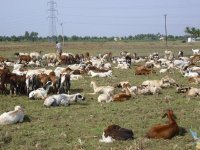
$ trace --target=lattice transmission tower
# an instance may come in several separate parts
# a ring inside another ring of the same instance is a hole
[[[52,0],[47,3],[47,4],[49,7],[48,11],[49,13],[48,17],[49,25],[49,37],[50,37],[49,41],[51,42],[57,40],[56,38],[57,36],[56,24],[57,20],[58,19],[56,15],[57,13],[57,8],[56,10],[57,4],[54,0]]]

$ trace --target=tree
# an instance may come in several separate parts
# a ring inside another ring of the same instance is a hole
[[[26,31],[25,30],[24,39],[28,41],[29,39],[29,33],[30,32]]]
[[[35,41],[38,37],[38,33],[36,32],[32,32],[31,31],[30,36],[31,41]]]
[[[189,34],[190,36],[195,37],[195,38],[200,36],[200,29],[196,29],[195,27],[191,27],[190,29],[190,27],[186,27],[185,29],[185,33]]]

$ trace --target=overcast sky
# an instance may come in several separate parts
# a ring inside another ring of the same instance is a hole
[[[58,18],[56,27],[57,31],[57,34],[61,34],[61,27],[60,23],[63,23],[63,29],[66,36],[78,35],[79,36],[123,36],[134,35],[142,33],[159,33],[164,34],[164,14],[167,14],[167,22],[168,34],[177,35],[184,35],[184,28],[187,26],[200,28],[200,0],[54,0],[57,4],[56,10],[59,12],[55,14]],[[39,36],[45,36],[49,35],[49,25],[48,16],[51,14],[48,12],[49,6],[47,4],[48,0],[1,0],[0,9],[0,35],[24,35],[25,31],[34,31],[39,33]]]

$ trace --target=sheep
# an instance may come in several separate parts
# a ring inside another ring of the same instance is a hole
[[[99,72],[101,73],[97,72],[99,73],[93,72],[91,69],[88,73],[88,75],[91,75],[91,77],[103,77],[101,78],[106,77],[111,77],[112,75],[112,70],[110,70],[106,72]]]
[[[134,135],[132,130],[128,129],[122,128],[118,125],[113,124],[113,125],[108,126],[104,131],[102,135],[102,139],[98,140],[101,142],[110,143],[116,140],[130,140],[134,139]]]
[[[92,89],[93,87],[94,93],[90,93],[90,94],[103,93],[109,94],[113,94],[114,88],[115,87],[109,86],[100,86],[98,87],[95,81],[91,81],[90,87],[91,85]]]
[[[48,92],[51,86],[52,87],[53,87],[53,83],[50,81],[49,80],[43,88],[39,88],[36,90],[30,92],[29,95],[29,99],[33,100],[36,99],[45,99],[47,96]]]
[[[61,106],[59,105],[69,106],[69,105],[77,102],[81,102],[85,100],[85,97],[83,96],[79,93],[70,95],[66,94],[63,94],[53,95],[46,98],[43,105],[47,107],[54,106]]]
[[[24,111],[22,107],[17,105],[18,106],[15,106],[14,110],[9,112],[4,112],[4,113],[0,115],[0,125],[14,124],[18,122],[21,122],[19,123],[23,122],[24,116]]]
[[[170,139],[174,137],[175,135],[179,134],[179,127],[176,122],[175,119],[176,118],[172,110],[167,110],[167,113],[164,114],[162,118],[166,117],[167,116],[169,120],[167,124],[161,125],[160,124],[158,125],[153,126],[146,134],[146,137],[148,138],[152,138],[161,139],[159,138],[166,139]]]

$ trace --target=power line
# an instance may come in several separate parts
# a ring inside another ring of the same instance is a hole
[[[164,15],[165,19],[165,34],[166,46],[167,48],[167,23],[166,25],[167,18],[167,14]]]
[[[50,41],[51,40],[52,41],[55,36],[56,38],[57,33],[56,26],[56,22],[57,18],[56,13],[57,11],[56,6],[57,8],[57,4],[58,3],[54,2],[54,0],[52,0],[48,2],[47,5],[49,5],[49,10],[48,8],[49,16],[48,15],[49,23],[49,37],[51,37]]]

